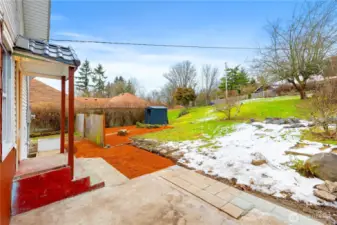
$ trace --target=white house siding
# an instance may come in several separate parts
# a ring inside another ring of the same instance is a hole
[[[19,160],[21,160],[26,159],[28,155],[29,144],[28,129],[29,131],[28,124],[28,118],[29,114],[28,112],[29,108],[28,97],[28,91],[29,77],[23,75],[22,79],[21,88],[21,115],[20,134],[20,149]]]
[[[24,29],[23,19],[22,6],[22,1],[24,0],[0,0],[0,11],[2,16],[3,14],[4,25],[3,32],[4,40],[3,40],[7,48],[11,51],[14,45],[17,35],[23,35]]]
[[[16,101],[16,90],[15,86],[17,77],[16,76],[16,72],[14,56],[13,58],[12,56],[10,62],[5,64],[2,71],[7,71],[6,76],[10,76],[10,83],[3,83],[4,86],[3,89],[10,90],[12,91],[6,91],[11,94],[6,96],[7,102],[9,102],[10,107],[3,107],[3,112],[7,112],[2,114],[3,125],[3,137],[2,156],[2,160],[6,160],[5,159],[12,148],[18,146],[16,142],[16,136],[20,135],[16,130],[17,126]],[[3,20],[3,36],[2,40],[7,53],[5,54],[11,55],[13,50],[14,43],[18,35],[23,35],[24,30],[23,17],[22,0],[0,0],[0,19]],[[6,136],[4,133],[6,131]]]
[[[50,0],[23,0],[23,6],[24,28],[24,34],[25,36],[30,38],[37,39],[49,40],[50,13]]]

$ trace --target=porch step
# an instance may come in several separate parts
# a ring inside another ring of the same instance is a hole
[[[29,158],[21,161],[20,160],[18,170],[14,176],[14,180],[22,179],[23,178],[33,176],[40,173],[62,168],[66,166],[67,164],[67,154],[65,154],[57,153],[59,154],[41,156],[33,158]]]
[[[89,176],[93,186],[94,184],[100,181],[104,181],[106,187],[107,186],[116,186],[121,185],[129,181],[129,178],[128,178],[104,160],[105,159],[99,158],[77,158],[75,168],[79,168],[81,166],[87,170],[83,173],[88,176]],[[76,170],[75,173],[75,177],[78,177],[77,173],[81,171]]]
[[[83,168],[79,166],[80,164],[75,161],[75,168],[78,167],[75,171],[75,176],[73,180],[71,178],[71,171],[70,167],[66,166],[59,168],[41,172],[40,173],[30,174],[30,176],[17,177],[13,182],[12,195],[12,215],[16,215],[42,206],[73,196],[100,188],[104,186],[104,182],[98,178],[94,173],[90,174]]]

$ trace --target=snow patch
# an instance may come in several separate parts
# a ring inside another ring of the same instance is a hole
[[[318,205],[322,204],[337,207],[337,203],[322,203],[318,202],[318,198],[313,195],[313,187],[317,184],[321,184],[323,181],[317,178],[306,178],[287,166],[292,160],[297,159],[305,160],[309,157],[303,156],[299,156],[285,155],[284,152],[288,150],[312,154],[323,152],[330,152],[335,146],[331,146],[324,150],[319,150],[324,145],[316,142],[304,141],[300,143],[306,143],[299,148],[293,148],[300,140],[301,128],[284,128],[285,125],[267,124],[256,122],[251,124],[243,124],[237,125],[235,131],[225,136],[213,139],[212,143],[216,148],[210,146],[208,142],[200,140],[193,141],[173,142],[169,142],[162,145],[179,149],[178,151],[185,153],[180,162],[188,166],[197,170],[201,170],[208,174],[230,179],[235,177],[238,183],[250,186],[252,189],[278,197],[286,197],[284,193],[292,193],[291,197],[295,200]],[[263,155],[268,162],[260,166],[254,166],[251,163],[257,153]],[[300,122],[307,124],[306,120]]]

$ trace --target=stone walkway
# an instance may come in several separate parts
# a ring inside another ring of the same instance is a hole
[[[164,170],[157,172],[158,175],[166,180],[205,201],[238,220],[239,219],[246,215],[251,211],[258,211],[262,212],[266,215],[274,217],[286,224],[290,224],[295,225],[299,224],[314,225],[323,224],[317,221],[290,210],[249,194],[205,176],[199,174],[194,171],[177,166],[174,166]]]
[[[130,180],[113,168],[102,159],[83,159],[83,163],[91,168],[99,177],[105,179],[106,187],[87,193],[67,199],[12,217],[11,225],[89,225],[93,224],[108,225],[194,225],[277,225],[291,224],[295,225],[300,224],[312,225],[320,223],[269,202],[248,194],[187,169],[177,166],[173,166],[157,172]]]

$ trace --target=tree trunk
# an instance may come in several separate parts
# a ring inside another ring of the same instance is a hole
[[[307,99],[306,93],[305,90],[305,83],[304,85],[298,84],[297,85],[295,81],[292,81],[288,80],[295,88],[299,93],[300,95],[300,97],[303,101],[303,99]]]
[[[307,96],[305,90],[301,88],[299,91],[301,99],[304,100],[302,99],[307,99]]]

